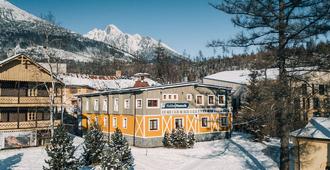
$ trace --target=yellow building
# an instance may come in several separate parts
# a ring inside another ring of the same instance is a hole
[[[313,117],[309,122],[304,128],[295,131],[291,133],[291,135],[294,145],[295,151],[293,156],[294,160],[294,164],[293,165],[294,169],[299,170],[324,170],[330,168],[330,118],[318,117]]]
[[[53,100],[55,112],[60,108],[62,101],[62,89],[63,85],[59,80],[52,78],[51,73],[46,69],[27,56],[19,54],[9,58],[0,62],[0,149],[5,148],[35,146],[43,143],[50,135],[49,131],[51,123],[50,116],[50,93],[54,92],[54,98]],[[55,121],[54,122],[55,126],[60,123],[60,114],[55,114],[54,117]],[[52,83],[53,81],[56,89],[52,90]]]
[[[162,139],[165,132],[169,132],[173,129],[182,127],[188,132],[194,132],[198,141],[217,139],[222,138],[231,131],[232,119],[230,93],[230,88],[196,83],[182,83],[150,87],[131,88],[79,95],[81,111],[81,127],[86,130],[90,127],[91,123],[96,121],[99,125],[104,133],[111,134],[116,128],[120,129],[128,140],[130,144],[142,147],[147,147],[162,146]]]

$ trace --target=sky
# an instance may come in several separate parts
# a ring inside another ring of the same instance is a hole
[[[104,29],[107,25],[112,24],[116,25],[121,31],[131,34],[137,33],[144,36],[150,36],[165,43],[180,53],[185,52],[193,57],[197,55],[200,49],[206,57],[216,54],[222,54],[221,49],[206,48],[207,42],[218,39],[225,40],[235,35],[238,31],[231,22],[229,16],[215,9],[208,4],[210,2],[217,2],[217,0],[10,0],[10,2],[22,9],[37,16],[48,13],[50,10],[55,16],[57,21],[62,26],[75,32],[82,34],[86,33],[94,28]]]

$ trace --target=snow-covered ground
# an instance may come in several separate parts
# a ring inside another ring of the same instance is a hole
[[[206,169],[210,170],[213,169],[228,169],[232,170],[247,169],[278,169],[277,160],[278,160],[279,152],[278,148],[279,144],[279,140],[271,140],[271,142],[265,143],[259,143],[253,142],[247,139],[247,135],[239,133],[235,133],[231,139],[227,139],[196,143],[194,149],[170,149],[159,147],[161,148],[140,148],[132,147],[132,152],[135,159],[135,169],[140,170],[156,170],[181,169],[179,170]],[[0,169],[30,170],[41,169],[44,164],[44,160],[47,156],[44,147],[36,147],[32,148],[26,148],[0,151]],[[76,137],[74,143],[78,147],[76,157],[80,154],[82,149],[81,145],[82,139]]]

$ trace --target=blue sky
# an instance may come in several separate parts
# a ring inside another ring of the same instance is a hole
[[[230,20],[229,16],[214,9],[207,2],[216,2],[216,0],[10,0],[11,3],[37,16],[43,13],[50,11],[55,15],[56,19],[62,26],[71,30],[82,34],[86,33],[94,28],[104,29],[106,25],[113,24],[123,31],[132,34],[138,33],[142,35],[150,36],[167,44],[182,54],[184,50],[192,56],[196,56],[201,49],[205,56],[213,55],[214,49],[206,47],[207,42],[216,39],[227,39],[235,35],[238,29],[234,27]],[[220,49],[218,49],[216,54],[221,54]]]

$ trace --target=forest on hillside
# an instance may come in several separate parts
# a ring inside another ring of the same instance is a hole
[[[198,81],[207,75],[222,71],[231,70],[271,68],[276,67],[272,48],[262,49],[255,53],[226,56],[222,56],[206,57],[200,52],[198,56],[187,58],[189,57],[182,57],[172,56],[166,52],[163,47],[159,46],[155,48],[153,57],[147,57],[142,54],[136,54],[136,57],[130,61],[126,61],[118,59],[109,60],[105,57],[100,57],[90,62],[84,62],[69,60],[54,59],[53,62],[67,63],[68,72],[71,73],[90,74],[99,75],[114,75],[116,70],[121,70],[124,76],[131,76],[139,72],[145,72],[150,74],[153,79],[163,83],[171,83],[180,82],[185,80],[192,81]],[[299,67],[314,66],[318,65],[320,69],[329,70],[330,52],[330,42],[326,42],[311,42],[307,44],[309,45],[289,49],[289,53],[290,57],[287,67]]]

